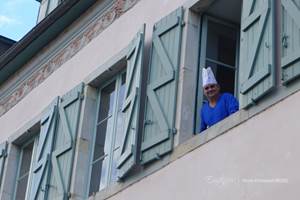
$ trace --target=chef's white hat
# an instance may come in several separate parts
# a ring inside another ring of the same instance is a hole
[[[202,75],[203,87],[208,84],[217,84],[217,82],[214,75],[212,70],[211,67],[207,67],[209,68],[203,68],[202,73]]]

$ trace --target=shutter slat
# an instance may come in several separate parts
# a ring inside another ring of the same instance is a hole
[[[282,16],[284,20],[281,20],[282,26],[282,34],[281,32],[282,38],[282,58],[281,62],[282,72],[281,78],[284,85],[285,85],[296,79],[300,76],[300,46],[299,42],[300,38],[299,34],[300,28],[300,10],[295,1],[285,0],[281,0],[283,11]]]
[[[239,79],[239,83],[241,107],[245,108],[255,104],[260,99],[275,87],[275,60],[273,48],[274,48],[274,16],[272,15],[274,11],[274,2],[267,0],[253,0],[243,4],[243,13],[241,28],[242,26],[241,37]]]
[[[0,189],[2,184],[2,179],[3,175],[5,162],[7,155],[7,150],[8,144],[9,143],[5,142],[1,144],[0,145]]]
[[[145,164],[155,159],[159,159],[163,155],[171,151],[173,146],[173,132],[175,125],[176,103],[177,88],[180,54],[181,36],[183,21],[183,8],[178,9],[162,19],[154,25],[149,72],[148,83],[146,92],[147,94],[145,111],[144,124],[143,139],[141,149],[141,162]]]
[[[122,106],[122,112],[125,116],[125,127],[120,149],[120,156],[117,162],[118,176],[119,179],[124,179],[127,175],[132,170],[136,167],[138,163],[137,152],[139,138],[138,131],[140,130],[139,125],[140,112],[139,112],[141,97],[141,80],[143,57],[144,42],[145,24],[140,31],[136,35],[133,39],[128,46],[128,52],[126,57],[127,63],[127,74],[125,86],[126,86],[125,93],[125,99]]]
[[[30,194],[30,200],[40,199],[44,199],[47,197],[50,172],[50,162],[53,145],[53,141],[56,128],[57,119],[57,115],[58,97],[48,106],[47,110],[42,117],[40,125],[41,126],[40,131],[37,149],[36,155],[36,159],[34,159],[33,169],[32,182],[32,186]]]
[[[60,98],[60,103],[58,107],[59,112],[58,125],[55,136],[55,142],[51,159],[52,167],[52,175],[50,179],[50,183],[53,187],[49,187],[49,192],[48,199],[66,199],[68,196],[70,187],[70,183],[72,174],[73,160],[75,149],[76,138],[80,115],[81,106],[81,102],[83,94],[84,84],[82,83],[76,87]]]

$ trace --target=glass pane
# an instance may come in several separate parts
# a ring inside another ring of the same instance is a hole
[[[109,156],[106,156],[103,162],[101,173],[100,186],[100,190],[104,189],[107,185],[108,176],[109,168]]]
[[[49,0],[49,2],[48,13],[49,13],[53,10],[58,6],[59,0]]]
[[[32,156],[33,144],[33,142],[31,143],[24,148],[23,147],[22,156],[20,171],[19,177],[21,177],[25,174],[28,174],[30,169],[31,160]]]
[[[40,11],[39,9],[38,23],[40,21],[45,17],[47,9],[48,3],[48,1],[41,1],[40,8],[39,7]]]
[[[100,101],[100,106],[99,111],[98,122],[100,122],[109,116],[112,115],[113,109],[114,100],[115,94],[115,81],[113,81],[113,82],[101,90]]]
[[[111,174],[111,182],[116,182],[118,177],[117,176],[117,163],[120,156],[120,148],[118,148],[114,150],[113,155],[112,165]]]
[[[113,127],[113,118],[111,117],[101,122],[97,127],[97,132],[94,151],[93,161],[97,159],[98,159],[105,154],[107,154],[110,152],[111,144],[112,146],[111,142]]]
[[[92,170],[90,184],[89,192],[89,196],[98,191],[99,191],[99,188],[101,176],[102,164],[103,160],[100,160],[96,162],[92,165]]]
[[[106,135],[107,129],[107,124],[108,120],[105,120],[97,126],[96,138],[95,143],[94,152],[93,161],[100,158],[100,157],[104,155],[104,147]]]
[[[119,112],[117,118],[116,132],[115,143],[115,148],[116,148],[120,147],[124,136],[125,130],[125,114],[121,112]]]
[[[235,67],[236,47],[237,33],[235,29],[232,28],[222,24],[211,21],[208,21],[207,45],[207,50],[206,54],[207,58],[215,60]]]
[[[121,109],[122,109],[122,105],[124,101],[125,89],[125,84],[126,74],[125,72],[122,76],[122,84],[119,91],[118,108],[117,118],[116,131],[115,144],[115,148],[116,148],[120,147],[123,137],[124,134],[125,116]]]
[[[126,74],[125,72],[122,76],[121,86],[119,91],[118,104],[118,110],[121,110],[124,100],[125,90],[125,88]]]
[[[24,200],[26,195],[27,184],[28,180],[28,176],[29,175],[25,176],[17,182],[16,200]]]

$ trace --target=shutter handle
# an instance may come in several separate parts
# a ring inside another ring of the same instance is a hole
[[[151,120],[145,120],[144,123],[145,125],[149,125],[153,124],[153,121]]]
[[[283,34],[282,39],[282,45],[284,48],[288,48],[288,43],[287,38],[288,40],[288,35],[287,34]]]
[[[270,46],[268,43],[268,42],[265,42],[265,46],[268,50]]]
[[[251,105],[256,106],[257,105],[257,101],[252,98],[251,99]]]
[[[161,156],[157,153],[156,152],[155,157],[158,161],[159,160],[161,159]]]

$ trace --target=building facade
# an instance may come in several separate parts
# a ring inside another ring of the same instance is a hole
[[[300,125],[298,117],[300,110],[300,54],[300,26],[298,18],[300,14],[300,0],[96,0],[39,0],[41,4],[36,26],[0,58],[0,200],[15,199],[54,199],[107,199],[111,200],[154,199],[190,200],[203,199],[298,199],[300,180],[298,173],[300,163],[297,159],[300,149],[298,144]],[[230,92],[236,96],[240,104],[239,111],[199,134],[200,119],[199,114],[203,101],[201,70],[208,65],[212,68],[223,92]]]

